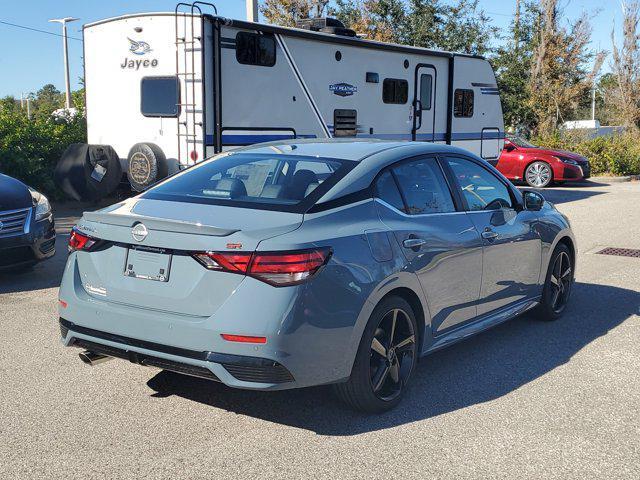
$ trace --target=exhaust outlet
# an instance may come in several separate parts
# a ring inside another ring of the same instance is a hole
[[[93,366],[113,359],[113,357],[108,356],[99,354],[88,350],[83,352],[79,353],[79,357],[83,363]]]

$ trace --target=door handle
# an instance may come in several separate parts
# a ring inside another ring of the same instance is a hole
[[[421,129],[422,123],[422,105],[420,100],[416,100],[414,103],[414,115],[416,120],[415,125],[415,129],[416,131]]]
[[[422,246],[426,244],[428,242],[424,239],[418,238],[408,238],[403,241],[403,245],[405,248],[412,249],[417,249]]]
[[[500,235],[496,232],[488,228],[481,233],[482,238],[489,240],[494,239]]]

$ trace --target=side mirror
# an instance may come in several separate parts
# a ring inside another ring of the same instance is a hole
[[[513,144],[507,143],[505,143],[504,148],[505,151],[510,152],[516,149],[516,148]]]
[[[539,193],[534,191],[523,191],[523,197],[524,209],[530,211],[537,211],[541,210],[544,204],[545,200],[543,196]]]

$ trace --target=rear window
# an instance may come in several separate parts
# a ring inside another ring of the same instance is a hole
[[[276,53],[275,40],[272,35],[247,32],[239,32],[236,36],[236,58],[238,62],[242,64],[271,67],[275,65],[276,61]]]
[[[329,158],[275,154],[241,153],[231,153],[213,158],[162,183],[143,194],[143,198],[210,204],[214,204],[303,213],[309,208],[341,178],[355,166],[355,162]]]
[[[144,77],[141,82],[141,111],[144,116],[155,117],[177,117],[179,114],[179,83],[177,77],[170,77]]]

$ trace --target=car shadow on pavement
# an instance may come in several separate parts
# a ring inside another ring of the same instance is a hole
[[[389,428],[426,419],[501,397],[538,378],[569,361],[577,352],[596,339],[604,335],[639,310],[640,292],[613,287],[581,283],[576,283],[571,303],[564,317],[558,321],[548,323],[537,320],[532,312],[444,350],[421,359],[413,378],[413,383],[404,400],[395,410],[379,415],[367,415],[349,410],[336,399],[330,387],[320,387],[274,392],[260,392],[231,389],[220,384],[168,372],[160,372],[147,382],[156,397],[178,396],[235,413],[312,431],[320,435],[347,436]]]
[[[563,185],[562,187],[541,189],[537,189],[526,187],[521,187],[520,190],[533,190],[539,192],[548,201],[555,204],[559,204],[572,202],[586,199],[595,196],[608,193],[605,191],[590,190],[588,189],[598,186],[604,186],[604,184],[592,184],[582,183],[574,186]]]
[[[0,273],[0,294],[33,291],[57,287],[60,285],[67,258],[67,249],[68,235],[58,233],[56,244],[56,252],[55,256],[22,271],[15,271]]]

